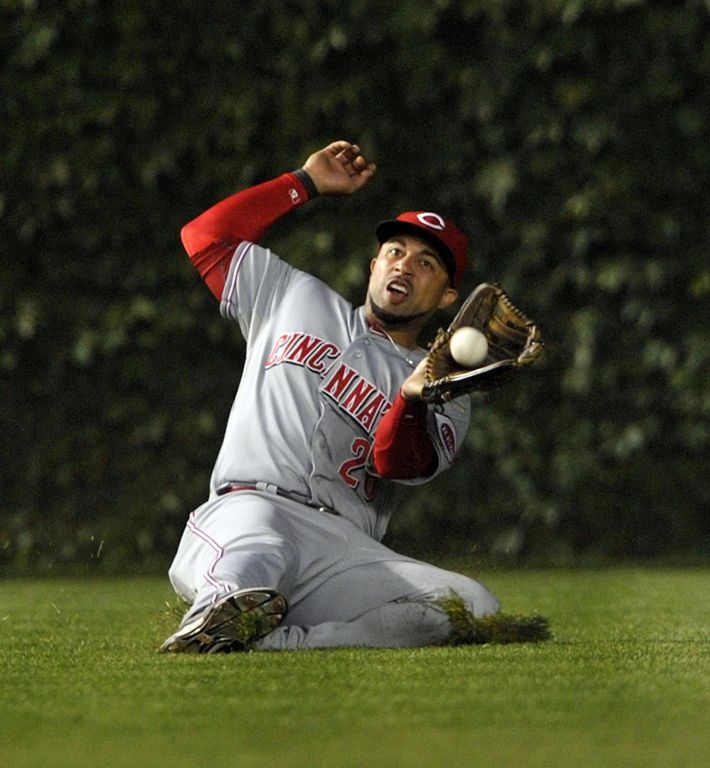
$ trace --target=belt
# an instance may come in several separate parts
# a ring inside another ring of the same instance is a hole
[[[339,516],[340,513],[326,506],[310,503],[303,495],[287,491],[273,484],[261,482],[251,484],[235,482],[227,482],[216,488],[216,495],[222,496],[232,492],[243,491],[258,491],[272,494],[318,510],[318,511]]]

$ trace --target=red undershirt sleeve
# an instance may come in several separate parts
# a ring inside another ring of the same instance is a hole
[[[218,203],[184,226],[181,231],[181,240],[192,262],[214,295],[221,300],[227,274],[235,248],[242,241],[259,242],[269,227],[283,216],[306,202],[317,194],[313,182],[302,171],[284,174],[274,179],[239,192]]]
[[[373,467],[379,476],[391,479],[411,479],[432,474],[435,468],[436,456],[432,443],[426,430],[427,406],[424,402],[407,400],[398,392],[392,406],[382,418],[375,433],[372,456]]]

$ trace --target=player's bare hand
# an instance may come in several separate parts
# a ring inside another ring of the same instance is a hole
[[[341,140],[333,142],[324,148],[312,154],[302,168],[310,175],[320,195],[341,196],[351,194],[363,187],[376,172],[376,164],[368,162],[361,152],[360,147],[356,144]]]
[[[425,381],[425,376],[427,360],[426,357],[421,360],[412,373],[404,382],[401,388],[401,393],[405,400],[420,400]]]

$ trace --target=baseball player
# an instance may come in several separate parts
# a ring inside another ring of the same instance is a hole
[[[382,543],[398,489],[428,481],[451,466],[469,423],[469,397],[435,408],[421,401],[424,351],[416,342],[421,329],[434,313],[453,304],[467,261],[467,237],[451,221],[435,212],[407,212],[376,227],[379,249],[372,261],[364,306],[354,307],[317,278],[294,268],[258,243],[272,223],[318,195],[343,196],[361,189],[377,171],[354,143],[337,140],[310,156],[302,168],[238,193],[215,205],[183,228],[182,241],[195,267],[219,302],[222,316],[238,324],[247,344],[244,369],[211,478],[209,499],[190,515],[169,575],[175,591],[191,605],[176,632],[161,645],[162,652],[225,652],[243,649],[290,649],[352,646],[403,647],[446,643],[454,631],[442,602],[455,593],[476,618],[498,612],[497,597],[476,580],[397,554]]]

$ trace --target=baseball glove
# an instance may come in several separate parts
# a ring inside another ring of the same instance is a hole
[[[463,304],[446,330],[440,328],[428,351],[422,399],[426,402],[441,403],[475,391],[487,391],[500,385],[522,368],[534,362],[542,352],[543,340],[539,327],[525,316],[513,303],[504,290],[498,286],[485,283],[475,288]],[[487,355],[480,365],[470,369],[464,368],[457,364],[450,353],[449,342],[455,331],[466,326],[473,327],[485,335],[487,343]]]

